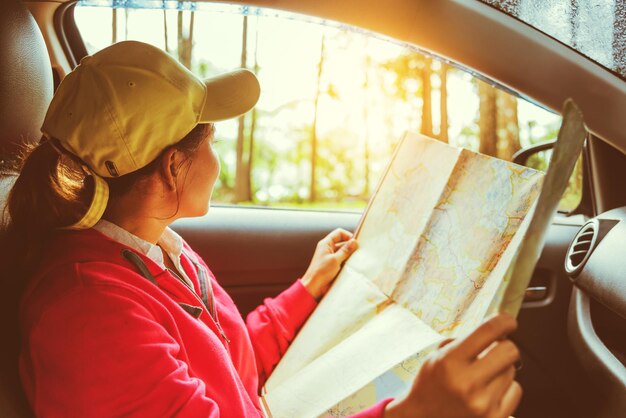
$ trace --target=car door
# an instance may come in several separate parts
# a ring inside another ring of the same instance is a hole
[[[206,217],[179,221],[173,226],[207,262],[218,279],[235,301],[243,315],[261,303],[263,298],[275,295],[287,287],[305,271],[317,241],[334,228],[354,229],[360,217],[357,213],[299,211],[256,208],[214,207]],[[569,245],[581,225],[561,217],[555,221],[550,229],[544,251],[537,265],[531,287],[535,288],[522,308],[519,318],[519,328],[514,337],[522,353],[523,365],[517,376],[524,389],[524,398],[516,417],[566,417],[579,416],[581,404],[574,396],[579,390],[584,376],[569,346],[566,323],[572,285],[563,268],[563,261]]]

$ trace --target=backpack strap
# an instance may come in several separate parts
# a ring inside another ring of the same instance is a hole
[[[155,279],[140,256],[133,251],[129,249],[123,249],[121,253],[123,257],[133,264],[139,271],[142,276],[154,284],[158,286]]]
[[[207,309],[208,309],[210,314],[217,323],[217,314],[213,290],[210,278],[208,276],[203,265],[196,260],[185,248],[183,250],[184,255],[195,265],[197,272],[199,280],[199,285],[201,294],[200,296]]]
[[[133,251],[129,249],[123,249],[122,252],[123,257],[133,264],[139,271],[142,276],[158,287],[155,279],[140,256]],[[190,315],[194,318],[198,319],[202,312],[202,307],[190,305],[182,302],[178,302],[178,305]]]

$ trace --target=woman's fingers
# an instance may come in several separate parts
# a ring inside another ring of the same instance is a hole
[[[330,252],[335,259],[340,263],[344,262],[358,247],[356,240],[353,237],[352,233],[343,229],[339,228],[331,232],[324,240],[330,245]]]
[[[476,381],[481,384],[486,384],[504,371],[510,368],[514,370],[514,364],[519,360],[520,356],[519,350],[511,340],[503,340],[495,343],[490,347],[488,351],[479,357],[471,366]]]
[[[453,338],[446,338],[439,343],[438,348],[440,349],[446,346],[456,340]]]
[[[340,249],[349,242],[349,240],[347,241],[343,241],[334,243],[333,242],[335,251],[336,251]]]
[[[486,418],[505,418],[509,416],[511,407],[511,412],[515,409],[517,403],[513,404],[515,400],[506,400],[506,409],[503,404],[504,396],[510,389],[514,382],[515,370],[512,365],[499,374],[486,384],[478,384],[465,396],[464,400],[466,407],[468,413],[461,416],[468,416]]]
[[[518,382],[513,381],[504,394],[501,401],[499,405],[496,409],[496,413],[493,418],[504,418],[509,417],[514,412],[518,405],[521,399],[522,395],[522,389]]]
[[[346,241],[350,240],[353,236],[354,235],[350,232],[340,228],[337,228],[327,235],[326,239],[327,239],[334,244],[341,243],[342,241]]]
[[[350,257],[350,256],[358,247],[357,240],[351,239],[344,243],[341,247],[337,249],[333,255],[341,264]]]
[[[521,395],[521,387],[514,381],[515,373],[514,363],[519,357],[519,352],[512,342],[503,339],[517,327],[517,321],[509,315],[503,314],[491,318],[466,337],[452,341],[443,341],[440,349],[427,359],[422,366],[407,397],[394,408],[405,416],[413,416],[420,412],[420,416],[449,417],[507,418],[517,408]]]
[[[500,405],[506,392],[513,383],[515,378],[515,370],[513,366],[510,366],[495,377],[487,384],[484,387],[482,391],[484,396],[490,399],[491,411],[499,411]]]
[[[514,318],[507,314],[498,314],[482,324],[473,332],[463,339],[457,340],[449,344],[451,346],[450,353],[458,358],[470,361],[474,360],[478,355],[486,349],[493,343],[503,338],[507,335],[515,330],[517,326],[517,322]]]

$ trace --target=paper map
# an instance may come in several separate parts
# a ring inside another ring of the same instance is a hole
[[[584,127],[578,110],[568,101],[564,115],[564,121],[546,180],[541,172],[451,146],[418,134],[407,134],[400,143],[362,219],[357,232],[359,248],[346,263],[332,287],[299,333],[265,385],[262,401],[267,416],[274,418],[341,417],[357,413],[383,399],[401,395],[409,389],[423,359],[442,339],[468,334],[492,312],[504,310],[516,315],[543,243],[545,233],[584,142]]]

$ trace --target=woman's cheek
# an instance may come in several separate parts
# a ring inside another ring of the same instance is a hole
[[[213,158],[215,162],[216,171],[214,179],[214,184],[215,182],[219,176],[221,169],[221,165],[218,153],[217,152],[213,147],[211,147],[211,151]]]
[[[211,160],[209,163],[210,171],[206,177],[209,183],[207,189],[208,189],[207,208],[207,212],[210,206],[210,203],[216,182],[219,177],[219,175],[221,168],[219,157],[216,151],[215,151],[212,146],[210,150]]]

